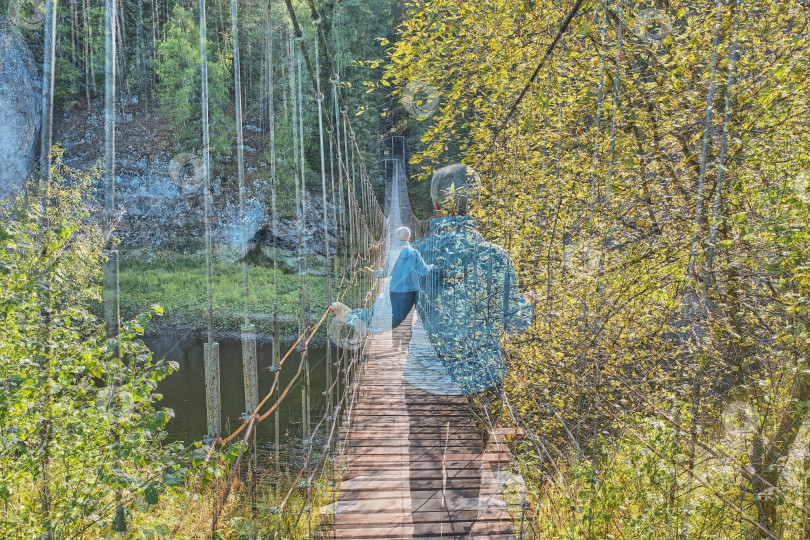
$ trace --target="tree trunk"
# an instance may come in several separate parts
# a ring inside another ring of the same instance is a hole
[[[42,120],[40,134],[40,195],[45,196],[50,176],[50,156],[52,136],[53,104],[55,73],[56,18],[56,7],[53,0],[47,0],[44,33],[45,41],[43,51],[43,66],[42,101]]]
[[[115,120],[116,44],[116,0],[105,0],[105,125],[104,198],[105,222],[104,248],[109,250],[114,247],[112,235],[112,223],[115,213]],[[118,336],[118,313],[119,315],[117,288],[118,279],[117,274],[117,263],[111,256],[106,262],[104,268],[104,282],[115,286],[105,288],[104,307],[104,319],[107,329],[108,336]]]
[[[767,444],[760,435],[755,442],[752,454],[752,467],[761,480],[755,476],[752,480],[752,489],[757,502],[758,520],[762,526],[777,536],[780,536],[778,513],[781,499],[776,492],[785,462],[789,455],[798,434],[803,425],[807,412],[806,402],[810,399],[810,375],[798,374],[789,399],[791,404],[786,407],[779,420],[775,431]],[[758,531],[759,538],[767,538],[764,532]]]
[[[47,226],[47,210],[49,203],[50,158],[52,135],[53,101],[55,75],[56,9],[55,0],[46,0],[43,58],[41,142],[39,195],[41,199],[43,209],[40,234],[44,234]],[[44,396],[42,425],[40,429],[40,444],[41,448],[40,463],[41,482],[40,487],[40,505],[42,520],[43,537],[50,540],[53,536],[51,517],[51,498],[49,480],[50,452],[49,448],[50,430],[50,384]],[[44,316],[46,334],[49,334],[51,314],[49,277],[47,273],[43,277],[46,284],[41,309]],[[44,364],[46,371],[51,361],[46,346],[46,352],[43,356]],[[50,337],[46,335],[46,344]],[[45,373],[46,379],[51,378]]]
[[[85,88],[88,111],[92,110],[91,95],[91,84],[90,65],[91,46],[88,21],[88,11],[87,0],[82,0],[83,39],[84,64],[85,78]]]
[[[73,67],[77,66],[76,55],[76,51],[78,47],[77,36],[77,25],[78,27],[77,19],[76,0],[71,0],[71,60]]]

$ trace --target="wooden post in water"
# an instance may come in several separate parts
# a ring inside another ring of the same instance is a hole
[[[259,404],[258,392],[257,352],[255,326],[254,324],[247,323],[242,326],[242,352],[245,401],[246,414],[250,416]],[[256,442],[256,433],[254,429],[252,436],[253,442],[252,467],[252,488],[251,492],[254,499],[254,507],[255,505],[255,486],[257,461]]]
[[[242,327],[242,348],[243,370],[246,411],[250,414],[255,410],[258,404],[257,352],[255,326],[254,324],[247,324]]]
[[[207,342],[204,346],[204,357],[206,393],[207,430],[210,438],[221,434],[221,410],[220,389],[219,344],[214,341],[212,268],[212,229],[211,225],[212,203],[210,168],[210,141],[208,104],[207,37],[206,33],[207,23],[205,0],[199,0],[201,79],[202,134],[203,138],[204,210],[205,236],[206,301]]]
[[[302,416],[302,436],[303,440],[309,439],[310,424],[309,419],[310,402],[309,393],[309,369],[308,348],[304,347],[301,351],[303,358],[305,372],[304,374],[304,378],[301,382],[301,394]]]
[[[310,373],[309,357],[307,348],[306,352],[305,363],[305,376],[306,398],[306,414],[307,430],[308,436],[312,425],[311,420],[311,396]]]
[[[278,406],[273,413],[274,419],[274,439],[275,469],[278,474],[280,470],[280,410]],[[273,348],[272,365],[274,369],[278,369],[280,357],[280,347],[279,324],[277,311],[274,317],[274,335]],[[273,398],[274,402],[278,399],[279,391],[277,386]]]
[[[258,391],[257,356],[255,324],[244,324],[242,328],[242,351],[246,414],[251,415],[257,407],[259,402]],[[256,429],[251,435],[253,451],[250,470],[251,482],[251,495],[252,507],[255,512],[257,469],[258,461]]]
[[[221,409],[220,384],[219,343],[210,344],[206,343],[204,347],[205,376],[206,388],[206,401],[207,417],[208,435],[213,437],[221,434]]]

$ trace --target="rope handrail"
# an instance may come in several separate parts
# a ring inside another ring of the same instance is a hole
[[[298,479],[300,479],[308,464],[314,444],[314,437],[312,437],[307,441],[308,451],[304,463],[300,468],[298,473],[292,482],[285,497],[280,505],[280,509],[284,507],[296,486]],[[313,432],[317,432],[321,424],[330,416],[330,412],[334,413],[333,411],[325,410],[322,417],[313,429]],[[336,379],[328,390],[330,393],[339,381]],[[334,431],[334,423],[333,428],[329,438],[327,440],[327,445],[328,447],[331,440],[331,436]],[[348,394],[349,388],[348,385],[344,390],[344,397]],[[351,367],[356,361],[357,357],[355,357],[347,368]]]
[[[308,488],[312,485],[312,481],[319,467],[323,464],[326,457],[326,451],[321,456],[318,464],[316,464],[307,481]],[[335,428],[337,423],[333,422],[329,435],[326,442],[325,449],[331,448],[331,442],[335,434]],[[354,406],[354,398],[356,398],[356,393],[352,386],[352,399],[346,412],[346,417],[351,418],[352,413]],[[344,399],[348,397],[349,393],[349,387],[347,384],[339,402],[342,403]],[[346,368],[348,372],[357,362],[359,357],[355,355],[350,363]],[[308,489],[307,494],[302,506],[302,510],[305,508],[312,491]],[[309,449],[307,462],[310,457],[314,441],[310,438],[309,445]],[[296,526],[300,520],[302,513],[299,514],[294,526]],[[318,426],[327,418],[326,413]],[[300,474],[305,469],[302,467],[297,478],[300,478]],[[285,504],[291,492],[285,498]],[[333,414],[337,414],[339,406]],[[293,481],[293,486],[296,484]]]
[[[242,442],[238,456],[231,475],[215,514],[211,528],[215,531],[218,518],[225,505],[228,495],[246,445],[250,437],[251,431],[256,422],[263,420],[266,416],[270,414],[281,401],[291,387],[292,381],[286,389],[273,408],[260,417],[251,416],[247,430]],[[279,508],[284,507],[296,486],[298,481],[305,471],[311,457],[314,444],[314,437],[311,437],[308,442],[308,451],[304,462],[295,478],[292,482],[288,491]],[[341,408],[339,404],[333,412],[327,408],[319,421],[313,429],[313,433],[317,433],[320,427],[329,417],[331,412],[331,416],[336,416]],[[336,423],[333,423],[325,448],[329,447],[333,436]],[[336,378],[325,392],[331,393],[340,379]],[[343,395],[338,403],[342,403],[343,399],[348,393],[350,387],[346,386]],[[350,369],[357,361],[357,356],[355,356],[346,369]],[[310,478],[310,482],[320,464],[315,466]],[[296,525],[301,516],[300,512]],[[325,453],[320,457],[323,460]],[[329,308],[326,313],[330,312]]]
[[[218,517],[223,509],[242,456],[255,424],[267,418],[281,403],[302,371],[304,364],[304,355],[295,375],[283,392],[267,412],[260,416],[257,412],[275,391],[278,381],[280,370],[276,372],[276,378],[270,391],[253,413],[247,417],[241,426],[230,435],[224,439],[216,437],[211,441],[210,447],[191,492],[196,492],[201,483],[208,464],[218,445],[222,447],[233,439],[247,427],[247,431],[243,437],[238,457],[221,501],[217,507],[212,523],[212,530],[216,529]],[[175,538],[190,507],[190,503],[185,505],[171,534],[170,538]],[[305,343],[308,344],[310,340],[326,318],[327,314],[333,310],[329,307],[324,312],[318,323],[311,330],[310,335]],[[287,353],[282,361],[287,359],[291,353],[311,328],[307,327],[299,336]],[[316,431],[327,417],[328,409],[316,426]],[[357,361],[356,355],[346,369],[353,367]],[[348,384],[339,403],[343,401],[349,390]],[[336,378],[329,390],[330,393],[340,379]],[[312,440],[310,440],[310,454],[311,452]],[[340,409],[339,405],[334,414]]]
[[[301,370],[300,366],[296,375],[276,402],[267,412],[260,416],[258,413],[261,408],[273,394],[275,387],[275,383],[271,390],[259,404],[256,408],[243,422],[239,428],[226,438],[215,443],[223,446],[232,440],[251,423],[252,419],[257,418],[257,421],[262,421],[279,406],[281,401],[292,386]],[[307,327],[301,332],[296,340],[279,363],[279,369],[310,329],[310,335],[305,344],[305,349],[309,342],[332,310],[331,307],[327,307],[317,324],[312,327]],[[280,370],[276,376],[278,380]]]

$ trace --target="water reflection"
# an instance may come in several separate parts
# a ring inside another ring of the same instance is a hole
[[[179,363],[179,370],[160,382],[157,391],[164,396],[157,406],[173,408],[175,416],[167,426],[169,440],[189,442],[201,440],[206,434],[206,416],[203,347],[204,339],[189,335],[153,336],[144,340],[154,354],[155,359],[165,358]],[[222,424],[225,436],[240,426],[245,407],[241,351],[241,341],[237,339],[220,339],[220,359],[222,410]],[[302,438],[302,408],[300,382],[304,379],[302,375],[279,407],[281,444],[286,445]],[[311,420],[314,425],[322,417],[327,399],[322,393],[326,388],[325,347],[309,346]],[[258,341],[257,356],[260,401],[270,391],[275,375],[268,370],[272,363],[272,341]],[[285,362],[280,375],[280,390],[284,389],[298,370],[301,358],[300,351],[294,351]],[[274,421],[272,415],[256,426],[259,445],[271,448],[274,441]],[[274,401],[272,397],[261,410],[265,412]],[[289,347],[282,345],[282,356]]]

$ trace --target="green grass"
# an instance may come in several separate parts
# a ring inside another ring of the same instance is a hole
[[[327,508],[332,501],[333,488],[326,483],[332,472],[327,465],[322,465],[319,474],[315,475],[309,496],[300,488],[294,489],[282,512],[280,506],[288,489],[292,484],[293,478],[285,473],[278,477],[266,470],[258,473],[255,496],[255,507],[249,481],[242,482],[251,476],[248,468],[245,475],[237,475],[228,499],[218,522],[218,538],[241,540],[272,537],[279,532],[283,538],[311,538],[310,533],[321,527],[328,530],[330,515],[319,515],[320,508]],[[129,528],[132,538],[168,538],[171,530],[179,523],[178,539],[211,538],[212,506],[212,495],[220,501],[230,472],[229,468],[216,461],[217,476],[202,483],[196,494],[191,492],[196,476],[192,476],[186,485],[175,488],[167,488],[156,506],[149,506],[141,496],[131,505],[132,513]],[[97,534],[98,538],[119,538],[114,534]],[[302,508],[311,510],[302,512]]]
[[[150,252],[121,250],[120,274],[121,316],[126,320],[146,311],[155,303],[164,308],[164,316],[157,325],[202,329],[206,328],[206,291],[205,260],[202,255],[156,251]],[[243,304],[242,263],[214,262],[212,276],[214,325],[219,330],[237,330],[242,326]],[[249,265],[249,317],[259,332],[272,332],[274,290],[274,269],[259,265]],[[294,333],[300,310],[299,275],[277,272],[280,317],[283,323],[282,334]],[[317,320],[325,306],[324,290],[325,277],[308,275],[311,317]]]

